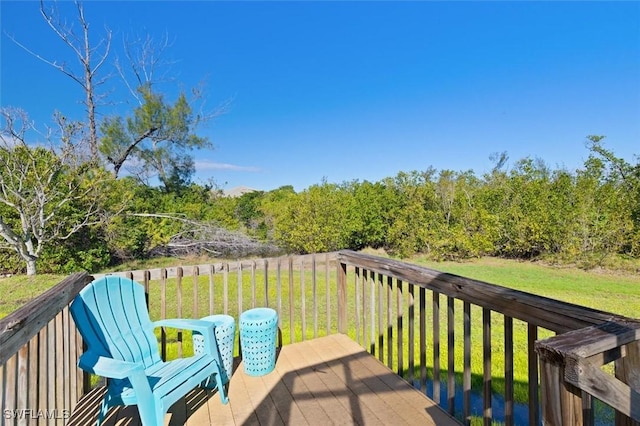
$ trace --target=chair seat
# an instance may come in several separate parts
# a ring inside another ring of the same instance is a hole
[[[192,388],[196,386],[205,379],[212,373],[212,366],[215,362],[214,358],[206,353],[194,356],[167,362],[161,362],[146,369],[145,373],[148,378],[152,393],[161,400],[175,392],[180,395],[176,400],[182,396],[180,390],[184,387]],[[137,404],[137,400],[136,395],[128,380],[124,379],[119,381],[114,380],[110,381],[109,391],[113,397],[119,398],[124,405],[130,405]]]

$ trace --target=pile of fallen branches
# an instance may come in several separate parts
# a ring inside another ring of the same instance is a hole
[[[221,257],[274,256],[282,253],[281,249],[274,244],[261,242],[251,238],[240,232],[227,230],[214,223],[196,221],[173,215],[161,214],[134,214],[134,216],[164,218],[169,218],[182,223],[182,229],[176,234],[172,236],[167,244],[155,247],[150,251],[149,256],[168,256],[179,257],[207,255]]]

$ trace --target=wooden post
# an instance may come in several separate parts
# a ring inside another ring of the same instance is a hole
[[[288,259],[288,271],[289,293],[289,313],[290,335],[290,343],[295,343],[295,310],[294,291],[293,268],[293,258],[290,256]]]
[[[578,388],[564,381],[565,368],[563,358],[545,350],[538,348],[539,353],[541,392],[542,418],[542,424],[546,425],[567,426],[582,426],[583,422],[582,409],[582,392]]]
[[[337,266],[337,274],[338,296],[338,300],[337,302],[338,306],[337,310],[338,314],[338,333],[347,333],[347,296],[346,292],[347,272],[347,264],[338,261]]]
[[[626,355],[620,359],[615,361],[615,377],[628,385],[633,389],[640,390],[640,341],[636,341],[627,345],[626,346]],[[640,422],[636,422],[624,415],[616,412],[615,417],[615,426],[640,426]],[[640,404],[640,400],[636,402],[632,401],[632,405],[635,403]]]

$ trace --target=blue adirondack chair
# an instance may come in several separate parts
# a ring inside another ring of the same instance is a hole
[[[204,383],[217,388],[223,403],[228,401],[221,374],[222,363],[214,335],[213,325],[206,321],[182,319],[165,320],[151,322],[146,305],[144,287],[134,281],[123,277],[110,276],[93,282],[84,288],[75,298],[70,307],[71,313],[88,349],[81,357],[77,365],[85,371],[108,378],[108,390],[102,403],[97,425],[101,423],[110,407],[118,405],[137,405],[143,426],[159,426],[164,424],[164,417],[170,406],[195,387]],[[157,327],[169,327],[196,331],[204,336],[206,350],[202,354],[163,363],[159,353],[158,343],[153,331]],[[207,380],[213,374],[216,380]]]

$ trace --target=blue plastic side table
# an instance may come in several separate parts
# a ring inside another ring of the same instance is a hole
[[[228,383],[232,375],[233,369],[233,350],[235,338],[235,322],[234,318],[228,315],[217,315],[212,315],[200,319],[214,324],[214,333],[222,362],[222,384]],[[204,352],[204,338],[200,333],[194,332],[192,336],[194,352],[194,354],[200,354]],[[215,378],[209,378],[206,382],[214,380],[210,383],[215,383]]]
[[[278,320],[277,313],[274,309],[268,308],[255,308],[246,311],[241,314],[239,323],[241,350],[242,354],[244,373],[250,376],[260,376],[270,373],[275,367],[277,324]]]

